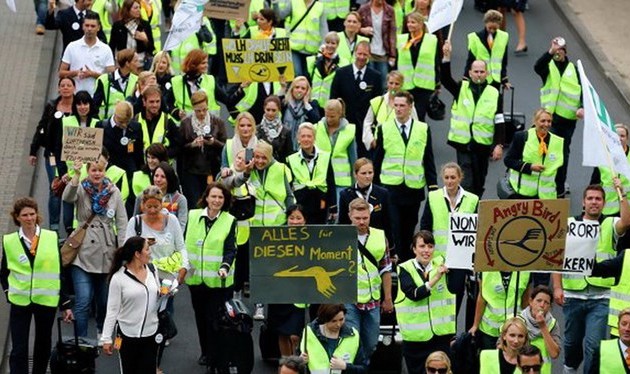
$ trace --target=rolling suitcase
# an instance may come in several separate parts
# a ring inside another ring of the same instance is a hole
[[[504,113],[505,138],[504,142],[507,148],[511,143],[516,132],[525,130],[526,118],[525,114],[521,112],[514,112],[514,101],[515,89],[512,85],[511,92],[511,96],[510,113]],[[505,93],[505,90],[502,91]]]
[[[217,338],[219,342],[217,356],[217,370],[219,374],[247,374],[253,372],[254,362],[254,349],[252,336],[253,320],[245,304],[240,299],[232,299],[225,302],[221,309],[219,322],[216,327]]]
[[[66,337],[62,337],[61,330],[62,318],[57,318],[58,332],[58,340],[56,345],[52,350],[50,362],[50,369],[52,374],[84,374],[95,373],[95,360],[99,354],[97,346],[94,342],[78,337],[76,327],[76,321],[72,320],[74,333],[74,337],[70,338]]]

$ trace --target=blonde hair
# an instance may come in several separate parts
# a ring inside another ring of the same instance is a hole
[[[257,152],[264,154],[269,162],[273,160],[273,148],[270,144],[263,140],[259,140],[256,145],[254,151]]]
[[[387,79],[388,80],[392,78],[400,80],[401,86],[404,84],[404,76],[400,71],[396,70],[393,70],[389,72],[386,77]]]
[[[118,102],[115,106],[114,113],[121,121],[128,122],[132,118],[134,114],[133,107],[129,102],[123,100]]]
[[[447,368],[447,372],[448,374],[452,374],[451,363],[451,362],[448,356],[445,352],[441,351],[434,351],[428,356],[425,362],[425,370],[429,365],[429,363],[434,361],[439,362],[446,364]]]
[[[199,90],[191,95],[191,102],[193,106],[203,102],[207,103],[208,101],[208,97],[204,90]]]
[[[373,167],[373,162],[369,159],[365,157],[361,157],[354,162],[353,169],[355,174],[358,173],[361,168],[366,165],[372,165]]]
[[[252,125],[253,129],[253,133],[255,134],[256,130],[256,122],[252,114],[248,112],[242,112],[237,115],[237,116],[235,120],[235,131],[239,136],[240,138],[240,133],[238,133],[239,124],[240,120],[244,118],[250,121]]]
[[[316,129],[314,125],[312,123],[308,122],[304,122],[298,126],[297,135],[298,135],[298,137],[302,130],[310,130],[313,134],[314,139],[316,136]]]
[[[533,124],[534,126],[543,114],[546,114],[553,118],[551,112],[544,108],[539,108],[534,112],[533,119]]]
[[[307,88],[305,95],[305,96],[309,102],[310,100],[311,88],[310,84],[308,80],[305,76],[297,76],[299,77],[295,77],[288,88],[289,95],[285,95],[285,99],[284,100],[286,104],[288,104],[293,96],[293,92],[294,86],[298,83],[305,83]]]
[[[499,340],[497,346],[499,349],[503,350],[508,347],[505,341],[505,336],[508,330],[512,325],[519,329],[521,333],[525,335],[525,340],[523,346],[528,345],[529,341],[528,331],[524,321],[518,317],[513,317],[506,320],[501,329]]]
[[[174,72],[172,68],[172,61],[170,56],[167,51],[160,51],[154,56],[150,69],[150,71],[156,74],[157,74],[157,67],[159,63],[162,59],[166,59],[168,67],[167,72],[168,73],[174,76]]]
[[[407,15],[407,20],[411,19],[414,20],[420,24],[424,24],[425,22],[424,16],[420,13],[416,11],[413,12]]]
[[[449,162],[443,165],[442,165],[440,170],[440,174],[443,175],[446,169],[455,169],[457,174],[461,179],[464,176],[463,171],[459,164],[455,162]]]
[[[337,32],[331,31],[326,34],[324,38],[324,42],[335,42],[338,46],[340,42],[340,38]]]
[[[326,110],[334,110],[340,113],[341,117],[345,117],[345,106],[342,100],[340,99],[329,99],[324,108]]]

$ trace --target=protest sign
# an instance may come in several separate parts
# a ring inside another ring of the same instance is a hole
[[[246,20],[250,18],[249,9],[251,0],[209,0],[206,4],[203,11],[204,17],[227,20],[234,20],[239,19]]]
[[[567,219],[569,208],[569,202],[566,198],[559,200],[490,200],[480,201],[479,208],[478,232],[476,242],[474,267],[475,271],[520,271],[524,270],[545,271],[562,271],[563,267],[567,229]]]
[[[446,250],[446,261],[445,265],[449,268],[473,270],[473,263],[475,248],[475,242],[477,233],[478,215],[465,213],[450,213],[450,227],[448,237],[448,242]]]
[[[256,302],[271,303],[355,303],[357,298],[357,233],[355,227],[346,225],[330,226],[308,225],[310,226],[252,227],[250,235],[250,284],[252,299]]]
[[[292,56],[288,38],[277,38],[273,39],[223,39],[224,63],[225,61],[228,82],[232,83],[245,82],[269,82],[280,81],[280,76],[284,75],[286,81],[292,81],[294,77],[294,73],[292,60]]]
[[[457,19],[461,11],[463,4],[463,0],[435,0],[432,5],[427,23],[427,28],[429,33],[433,33],[441,29],[446,26],[453,24]]]
[[[99,128],[85,128],[68,126],[63,128],[62,147],[61,160],[74,162],[81,161],[84,163],[91,162],[97,162],[101,153],[103,140],[103,129]]]
[[[598,222],[586,221],[578,221],[570,220],[568,224],[568,231],[566,239],[566,248],[563,268],[563,272],[568,273],[576,273],[588,276],[591,274],[595,259],[596,248],[599,240],[600,226]]]
[[[167,51],[172,50],[177,47],[187,39],[191,35],[197,32],[200,28],[202,23],[203,7],[205,0],[183,0],[176,9],[173,16],[172,25],[169,31],[168,36],[164,44],[163,50]]]

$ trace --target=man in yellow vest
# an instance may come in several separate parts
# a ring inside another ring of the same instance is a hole
[[[619,338],[602,341],[599,349],[595,354],[593,359],[594,361],[593,369],[587,374],[607,374],[630,373],[630,308],[624,308],[618,315],[618,322]]]
[[[144,110],[137,115],[137,120],[141,127],[142,132],[143,152],[153,143],[162,143],[167,148],[169,159],[175,159],[178,153],[181,145],[181,137],[179,129],[170,116],[165,112],[161,110],[162,106],[162,94],[159,86],[149,86],[143,91],[142,96]]]
[[[554,299],[557,304],[562,306],[565,319],[564,360],[565,373],[577,372],[579,366],[584,360],[584,373],[589,373],[593,368],[593,354],[599,349],[600,341],[604,339],[606,334],[606,326],[609,310],[609,300],[611,296],[611,288],[614,284],[614,278],[586,277],[580,275],[552,273],[554,292]],[[583,196],[583,214],[569,219],[569,225],[573,222],[582,222],[598,225],[598,242],[596,250],[596,261],[598,262],[616,257],[615,244],[619,237],[623,236],[630,226],[630,209],[619,179],[615,178],[614,184],[622,196],[620,205],[621,217],[611,217],[605,218],[602,214],[604,203],[604,189],[599,185],[589,185],[585,190]]]
[[[563,197],[569,190],[565,191],[565,185],[571,140],[576,127],[577,118],[583,118],[584,112],[582,105],[582,89],[576,66],[568,58],[565,38],[557,37],[552,40],[550,49],[539,58],[534,67],[535,72],[541,77],[543,85],[540,92],[541,106],[548,110],[552,115],[552,123],[551,132],[565,139],[563,144],[567,150],[563,166],[559,169],[556,180],[558,196]]]
[[[118,52],[116,57],[118,68],[113,72],[100,75],[96,81],[95,91],[93,97],[93,108],[98,108],[98,116],[103,119],[112,115],[116,103],[123,100],[128,97],[133,95],[136,88],[136,84],[141,63],[137,54],[134,49],[125,49]]]
[[[450,64],[451,52],[451,44],[446,40],[443,49],[444,56],[441,67],[441,77],[442,85],[453,95],[454,99],[451,111],[451,123],[448,136],[448,144],[456,149],[457,161],[464,173],[462,187],[466,190],[482,197],[489,164],[489,158],[495,161],[499,160],[503,157],[504,129],[504,121],[501,108],[499,104],[499,91],[487,81],[488,71],[488,66],[483,60],[477,60],[472,63],[469,72],[470,79],[457,83],[452,77]]]
[[[404,90],[395,94],[394,103],[395,118],[386,122],[377,129],[377,141],[374,159],[375,180],[387,189],[390,195],[391,207],[391,219],[395,244],[395,253],[403,262],[413,257],[410,245],[417,225],[420,205],[425,197],[424,188],[437,189],[437,176],[432,148],[431,134],[430,129],[426,123],[412,119],[411,114],[413,106],[413,96]]]
[[[533,345],[527,344],[519,350],[517,357],[517,366],[520,370],[520,372],[527,374],[533,373],[537,374],[541,373],[542,366],[543,360],[541,352],[539,348]]]
[[[358,256],[357,267],[358,271],[357,298],[358,304],[346,304],[346,323],[359,331],[364,354],[368,363],[370,357],[376,348],[380,329],[380,320],[381,308],[384,313],[391,313],[393,309],[391,286],[391,273],[392,267],[386,238],[382,230],[369,227],[370,219],[370,206],[366,201],[360,198],[356,198],[349,204],[349,215],[352,225],[356,227],[358,237]],[[381,298],[381,287],[384,293]]]

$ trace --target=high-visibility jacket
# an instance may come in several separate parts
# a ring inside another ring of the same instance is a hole
[[[555,199],[557,195],[555,179],[558,169],[563,165],[564,159],[563,146],[564,148],[564,139],[549,132],[550,137],[547,155],[539,155],[539,140],[535,129],[532,128],[527,131],[527,139],[524,146],[522,159],[524,163],[535,164],[541,164],[546,168],[541,172],[531,171],[531,174],[523,173],[513,169],[509,169],[509,181],[513,189],[522,196],[533,197],[537,196],[541,199]]]
[[[552,358],[550,357],[543,338],[541,334],[535,338],[530,340],[530,345],[536,346],[541,351],[541,355],[543,359],[543,364],[541,370],[541,374],[552,374]],[[549,332],[557,325],[557,321],[552,315],[551,320],[547,326]],[[518,316],[525,321],[524,317],[521,315]]]
[[[618,216],[620,212],[619,199],[617,192],[613,184],[613,175],[610,168],[606,167],[599,167],[600,177],[600,183],[605,192],[605,205],[602,214],[608,216]],[[624,191],[630,190],[630,180],[623,173],[617,173],[616,176],[620,179]],[[630,151],[626,156],[629,163],[630,161]]]
[[[353,52],[354,54],[354,48],[352,51],[350,48],[350,43],[344,31],[338,32],[337,33],[340,39],[340,41],[337,49],[337,53],[340,59],[338,66],[341,67],[349,65],[354,61]],[[355,49],[359,42],[364,41],[369,42],[369,38],[360,35],[356,35],[355,38],[354,47]]]
[[[469,87],[469,82],[465,79],[462,83],[457,100],[454,101],[451,110],[451,124],[448,135],[448,140],[455,143],[464,144],[469,144],[472,140],[481,145],[490,146],[493,142],[495,129],[494,120],[497,109],[499,94],[498,90],[494,87],[488,84],[484,89],[477,102],[475,103],[472,91]]]
[[[98,112],[101,118],[108,118],[113,115],[115,106],[118,102],[123,101],[134,93],[138,77],[134,74],[130,72],[124,92],[118,90],[112,85],[114,73],[107,73],[99,76],[96,81],[95,85],[95,89],[97,88],[100,82],[103,88],[103,93],[104,97]]]
[[[379,274],[378,263],[375,265],[359,251],[358,251],[357,297],[357,301],[364,304],[374,300],[380,301],[381,297],[381,285],[382,281]],[[370,227],[365,247],[374,258],[379,261],[384,257],[386,250],[386,241],[384,231],[382,230]]]
[[[518,286],[516,282],[517,273],[513,272],[507,289],[503,287],[502,276],[500,272],[483,272],[481,293],[483,298],[486,302],[486,306],[483,312],[479,330],[492,337],[499,337],[501,327],[506,320],[515,316],[514,311],[515,304],[518,307],[529,282],[530,272],[520,272]]]
[[[306,327],[300,345],[300,350],[304,352],[308,351],[308,371],[312,374],[331,374],[330,363],[331,357],[338,357],[349,363],[353,363],[357,355],[360,348],[360,337],[359,333],[355,328],[351,328],[351,331],[349,335],[340,336],[339,343],[330,356],[317,337],[317,334],[309,323]]]
[[[147,187],[151,185],[151,180],[150,176],[143,171],[139,170],[134,172],[132,178],[132,190],[135,196],[139,196]]]
[[[187,54],[194,49],[201,49],[209,55],[216,55],[217,51],[217,38],[208,18],[203,16],[202,24],[205,25],[212,36],[212,41],[209,43],[201,42],[197,36],[197,33],[194,33],[187,38],[177,46],[170,51],[172,61],[171,66],[176,73],[177,74],[182,73],[181,69],[181,65]]]
[[[450,226],[450,221],[449,216],[450,212],[445,200],[444,191],[442,188],[429,192],[428,199],[432,215],[433,226],[432,229],[435,241],[434,252],[434,257],[442,256],[446,259],[446,247],[448,243],[448,234]],[[475,213],[478,205],[479,197],[474,194],[464,190],[460,204],[455,208],[454,213]]]
[[[319,48],[321,39],[320,32],[320,19],[324,11],[323,4],[317,0],[303,20],[302,17],[307,11],[307,6],[303,0],[291,0],[291,14],[287,19],[285,24],[289,30],[293,30],[290,34],[290,40],[291,50],[309,55],[313,55],[317,53]],[[300,19],[301,21],[295,28],[295,26]]]
[[[110,13],[107,9],[109,1],[105,0],[94,0],[90,9],[98,14],[99,16],[101,27],[108,41],[110,40],[112,25],[110,19]]]
[[[285,187],[285,180],[286,166],[282,163],[275,161],[267,168],[264,174],[264,178],[262,181],[258,170],[253,170],[250,177],[250,182],[255,189],[256,193],[256,199],[255,214],[252,220],[252,225],[265,226],[275,226],[284,225],[286,222],[285,210],[286,210],[285,202],[288,192]]]
[[[496,82],[501,82],[501,73],[503,60],[509,40],[509,36],[508,33],[498,29],[490,52],[480,39],[478,35],[474,32],[468,34],[468,49],[477,60],[482,60],[486,62],[488,73],[487,79],[489,83]]]
[[[370,107],[376,119],[377,125],[381,125],[391,120],[395,120],[395,112],[388,104],[384,96],[378,96],[370,100]]]
[[[247,87],[243,89],[245,95],[235,106],[236,111],[234,115],[228,118],[229,122],[234,125],[236,121],[235,118],[239,113],[247,111],[254,106],[258,98],[259,88],[259,84],[254,82]],[[279,82],[272,82],[273,92],[277,94],[281,91],[281,86]]]
[[[188,88],[187,89],[188,84],[184,82],[184,75],[177,75],[172,78],[171,81],[173,93],[175,100],[175,107],[188,113],[190,113],[193,109],[193,108]],[[208,109],[213,115],[220,116],[220,108],[215,99],[215,81],[213,76],[207,74],[203,74],[200,86],[208,96]]]
[[[409,300],[399,288],[396,304],[396,313],[402,336],[404,341],[417,342],[425,342],[436,336],[454,335],[456,331],[456,296],[448,291],[446,277],[442,276],[438,282],[432,288],[428,297],[418,301]],[[418,287],[424,284],[414,263],[415,259],[410,259],[399,265],[410,274],[414,282]],[[432,262],[432,269],[429,273],[428,279],[432,279],[439,270],[440,266],[444,263],[444,257],[434,255]]]
[[[382,124],[383,144],[385,153],[381,169],[380,179],[382,184],[392,186],[404,183],[408,187],[416,189],[420,189],[426,187],[426,181],[423,163],[424,154],[427,143],[428,124],[414,119],[409,134],[407,145],[404,141],[394,119]]]
[[[416,88],[420,88],[432,91],[436,88],[435,62],[438,42],[436,35],[425,33],[422,39],[418,57],[415,65],[413,65],[410,49],[405,47],[410,38],[409,34],[398,35],[397,39],[398,57],[398,70],[404,77],[403,90],[409,90]]]
[[[299,151],[294,153],[287,157],[287,161],[293,177],[293,189],[296,191],[306,188],[307,189],[318,189],[322,192],[327,192],[327,173],[330,162],[330,153],[328,152],[317,150],[317,157],[314,162],[314,169],[310,172],[308,166],[301,156]]]
[[[611,330],[611,335],[615,336],[619,336],[618,327],[618,317],[620,312],[624,309],[630,307],[630,255],[624,255],[623,265],[618,284],[612,287],[611,288],[609,303],[609,309],[608,324]]]
[[[311,93],[311,99],[316,100],[321,107],[325,107],[326,104],[331,97],[331,91],[332,83],[336,74],[336,70],[329,73],[326,77],[322,77],[320,70],[316,68],[316,56],[310,56],[306,58],[307,66],[307,72],[311,79],[312,84]]]
[[[151,14],[150,18],[149,15],[145,8],[141,6],[140,11],[141,19],[148,21],[151,27],[155,50],[156,53],[162,50],[162,46],[161,39],[161,32],[160,28],[161,24],[161,16],[162,8],[160,0],[147,0],[150,2],[151,10]]]
[[[268,37],[264,35],[261,31],[258,26],[250,26],[249,28],[250,34],[250,38],[253,39],[268,39]],[[271,36],[272,34],[272,39],[279,38],[284,38],[288,37],[288,33],[286,29],[277,27],[274,27]]]
[[[222,288],[221,279],[217,273],[223,261],[223,257],[224,247],[235,218],[227,212],[221,212],[209,231],[205,222],[201,215],[205,209],[194,209],[189,211],[188,222],[186,230],[185,242],[191,267],[194,268],[192,275],[187,278],[186,283],[189,285],[198,285],[203,284],[210,288]],[[228,276],[225,280],[225,287],[230,287],[233,283],[234,266],[230,263],[230,268]]]
[[[161,112],[160,117],[153,132],[153,136],[150,136],[148,127],[146,119],[141,115],[137,115],[137,120],[141,126],[143,141],[144,152],[152,143],[160,143],[167,147],[170,145],[170,140],[165,136],[166,132],[168,120],[168,114]]]
[[[612,339],[608,340],[602,340],[600,344],[600,359],[599,374],[615,374],[626,373],[626,368],[624,367],[625,359],[625,352],[621,352],[619,343],[619,339]]]
[[[581,105],[580,99],[581,97],[581,86],[579,81],[577,69],[573,63],[569,62],[561,76],[554,60],[549,62],[549,73],[545,82],[540,91],[541,106],[548,110],[552,114],[554,113],[564,118],[572,120],[577,119],[577,111]]]
[[[111,164],[106,170],[106,177],[110,179],[116,186],[120,185],[121,200],[125,203],[129,196],[129,185],[127,175],[125,170],[115,165]]]
[[[403,25],[405,18],[405,16],[413,12],[413,9],[415,1],[411,0],[402,0],[403,4],[399,0],[395,0],[392,5],[394,10],[395,16],[396,30],[396,34],[401,34],[403,31]]]
[[[498,349],[494,349],[490,350],[482,350],[480,353],[480,371],[478,372],[485,374],[501,374],[499,356],[499,354],[502,354],[502,351]],[[514,371],[514,374],[520,374],[521,372],[517,367]]]
[[[596,261],[599,262],[614,258],[618,254],[615,250],[614,237],[614,217],[608,217],[601,222],[599,228],[599,236],[596,251]],[[614,277],[605,278],[597,277],[585,277],[581,275],[565,273],[562,276],[562,285],[565,290],[578,291],[584,290],[588,285],[606,288],[611,288],[614,284]],[[570,223],[575,218],[571,217],[569,220]]]
[[[339,18],[341,19],[345,19],[349,12],[350,8],[350,0],[321,0],[321,2],[324,6],[326,16],[329,21]]]
[[[339,130],[335,143],[332,145],[324,118],[316,126],[316,147],[326,152],[331,152],[331,161],[333,169],[336,187],[348,187],[352,185],[352,166],[350,162],[349,148],[355,140],[356,125],[352,124],[348,124]]]
[[[61,283],[60,278],[60,256],[58,246],[57,232],[41,229],[37,251],[32,266],[26,255],[17,231],[3,236],[3,247],[9,272],[8,277],[8,299],[10,303],[20,306],[27,306],[32,303],[49,307],[57,307],[59,303]]]

